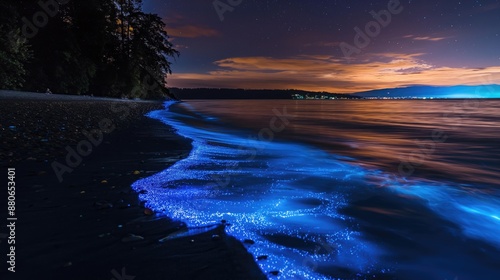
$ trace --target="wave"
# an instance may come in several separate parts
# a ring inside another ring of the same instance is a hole
[[[248,250],[256,257],[263,271],[280,271],[277,279],[344,279],[381,278],[397,276],[407,279],[421,275],[421,266],[429,256],[422,252],[413,252],[410,257],[405,255],[412,246],[458,246],[463,236],[484,242],[493,253],[500,244],[500,201],[498,197],[469,192],[460,188],[428,181],[408,181],[380,171],[366,168],[316,148],[300,143],[273,141],[262,141],[247,131],[222,125],[221,120],[184,109],[174,103],[166,103],[166,109],[152,112],[147,116],[157,119],[174,128],[179,135],[191,139],[193,148],[187,158],[152,176],[135,182],[132,186],[149,207],[172,218],[185,221],[190,226],[197,227],[217,223],[223,220],[229,224],[226,231],[241,240],[251,240]],[[449,256],[449,263],[432,266],[425,276],[445,275],[452,278],[454,256]],[[417,232],[422,226],[439,228],[443,236],[433,236],[431,232]],[[488,273],[497,268],[481,267],[482,273]],[[450,254],[450,250],[445,250],[437,256]],[[477,274],[474,268],[463,272]],[[418,217],[416,224],[410,224]]]

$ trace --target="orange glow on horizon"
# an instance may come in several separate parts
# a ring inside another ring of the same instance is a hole
[[[172,87],[240,88],[257,89],[299,89],[313,91],[323,91],[341,93],[350,93],[378,89],[404,87],[414,85],[448,86],[459,85],[479,85],[500,83],[500,66],[481,68],[457,68],[442,66],[435,66],[426,62],[419,58],[423,53],[409,54],[385,53],[357,59],[359,61],[350,61],[327,56],[304,55],[288,58],[256,57],[235,57],[215,61],[216,70],[203,73],[175,73],[168,78],[168,84]]]

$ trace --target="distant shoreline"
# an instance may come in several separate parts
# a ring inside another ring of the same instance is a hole
[[[185,89],[171,88],[172,92],[181,100],[273,100],[299,100],[303,101],[320,100],[453,100],[476,99],[489,99],[491,100],[500,99],[500,97],[439,97],[411,96],[360,96],[365,93],[345,94],[340,94],[323,92],[309,92],[297,90],[259,90],[237,89],[208,89],[203,88],[197,89]],[[0,90],[0,100],[5,99],[19,99],[42,100],[67,101],[97,101],[132,102],[142,102],[155,103],[164,102],[161,100],[154,100],[132,99],[104,97],[97,97],[85,95],[51,94],[8,90]]]

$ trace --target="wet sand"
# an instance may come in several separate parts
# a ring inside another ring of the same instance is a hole
[[[85,97],[68,97],[42,94],[26,95],[21,98],[13,93],[0,92],[0,166],[6,175],[7,168],[16,167],[16,273],[8,272],[4,261],[0,279],[134,279],[223,279],[267,279],[241,242],[225,234],[223,224],[197,235],[162,241],[158,240],[188,229],[182,221],[175,221],[148,211],[130,186],[134,181],[162,170],[187,156],[191,148],[190,143],[174,133],[172,129],[157,121],[143,116],[145,112],[161,108],[163,104],[156,102],[126,101]],[[81,162],[73,168],[66,163],[67,147],[76,151],[83,140],[91,141],[82,132],[99,129],[103,119],[109,120],[115,129],[108,133],[104,132],[101,143],[92,146],[92,150],[88,156],[81,156]],[[58,177],[51,166],[55,161],[73,170]],[[1,235],[2,260],[6,258],[7,246],[5,236]]]

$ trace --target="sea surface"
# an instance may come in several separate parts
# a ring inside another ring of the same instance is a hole
[[[271,279],[500,279],[500,100],[212,100],[166,103],[166,109],[149,113],[150,117],[160,120],[191,141],[193,147],[189,156],[163,171],[134,183],[133,188],[138,191],[147,190],[139,195],[152,208],[170,217],[184,221],[193,228],[227,221],[227,232],[242,240],[253,240],[255,244],[247,246],[264,272],[279,271],[277,276],[268,274]]]

